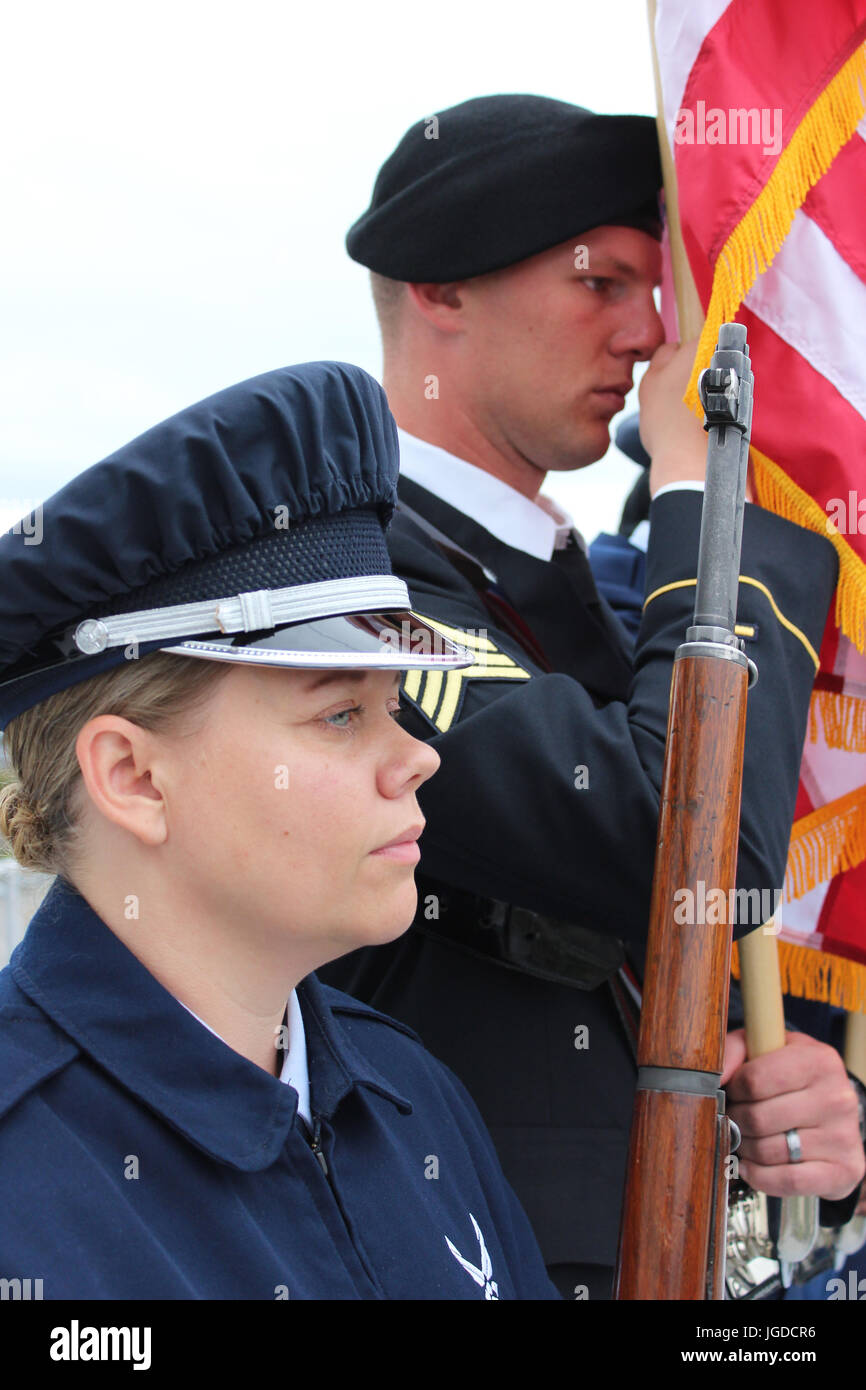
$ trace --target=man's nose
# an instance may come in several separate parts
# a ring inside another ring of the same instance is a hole
[[[610,347],[614,355],[632,355],[635,362],[649,360],[666,337],[663,323],[652,293],[648,292],[638,312],[633,312],[612,337]]]

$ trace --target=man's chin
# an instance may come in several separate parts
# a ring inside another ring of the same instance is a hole
[[[598,442],[582,440],[580,450],[572,450],[562,455],[558,455],[547,464],[547,472],[569,472],[578,471],[589,466],[603,459],[607,453],[611,443],[610,434],[605,429],[603,437],[599,436]]]

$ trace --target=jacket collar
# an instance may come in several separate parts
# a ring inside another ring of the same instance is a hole
[[[90,1058],[200,1149],[219,1160],[246,1171],[264,1170],[277,1159],[294,1121],[298,1093],[234,1051],[199,1023],[151,974],[68,883],[57,879],[31,922],[23,941],[9,964],[16,983]],[[344,1097],[357,1085],[371,1088],[405,1111],[412,1107],[369,1063],[340,1026],[323,988],[312,974],[298,988],[306,1030],[313,1114],[329,1120]]]
[[[555,553],[554,561],[545,561],[508,545],[475,521],[402,473],[398,481],[399,499],[461,549],[466,559],[486,568],[495,585],[530,628],[552,670],[572,675],[601,699],[625,699],[632,676],[631,643],[625,631],[597,590],[587,557],[579,547]],[[401,568],[391,540],[394,571],[406,579],[412,592],[412,575]],[[419,613],[426,613],[420,595],[415,604]],[[462,565],[449,556],[459,570]]]

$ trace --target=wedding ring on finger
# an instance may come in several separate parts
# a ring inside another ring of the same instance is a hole
[[[787,1146],[789,1159],[790,1163],[798,1163],[803,1161],[802,1147],[799,1134],[797,1129],[793,1128],[785,1131],[785,1138]]]

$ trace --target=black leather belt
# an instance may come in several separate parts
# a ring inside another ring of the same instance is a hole
[[[620,939],[514,905],[466,893],[432,881],[418,879],[419,909],[414,926],[423,934],[449,942],[469,954],[490,960],[503,967],[551,982],[583,989],[594,989],[613,977],[626,958]],[[439,914],[431,917],[431,909]]]

